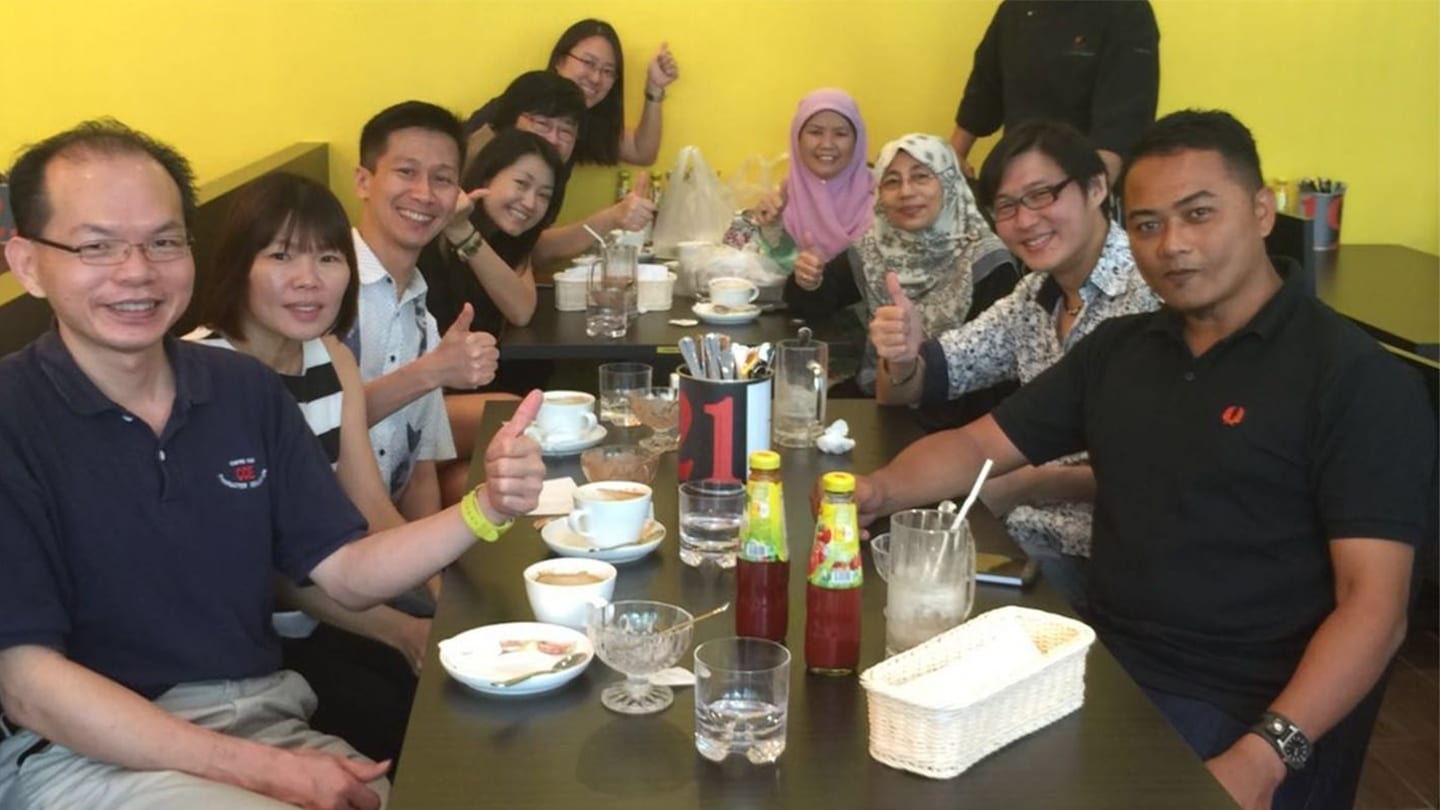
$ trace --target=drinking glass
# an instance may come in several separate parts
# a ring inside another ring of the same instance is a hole
[[[666,387],[653,387],[647,390],[631,392],[629,402],[632,413],[637,417],[640,423],[652,429],[652,435],[640,441],[642,446],[658,454],[677,450],[679,438],[679,405],[678,390]]]
[[[975,550],[968,520],[956,524],[954,513],[931,509],[911,509],[892,515],[890,532],[871,539],[872,555],[877,571],[887,583],[885,644],[887,657],[899,653],[964,622],[972,609],[975,586]]]
[[[587,623],[587,634],[599,658],[607,665],[626,676],[625,680],[607,687],[602,693],[602,705],[618,713],[635,715],[659,712],[673,703],[673,691],[667,686],[652,684],[646,677],[676,664],[690,646],[693,626],[691,613],[681,608],[667,603],[639,600],[621,600],[596,608],[590,613]]]
[[[720,763],[732,754],[742,756],[753,764],[774,763],[785,750],[786,739],[790,662],[790,652],[782,645],[769,640],[746,637],[731,637],[708,641],[697,647],[694,654],[696,726],[695,730],[696,748],[707,759]]]
[[[687,565],[698,566],[707,561],[713,562],[722,568],[734,568],[739,547],[739,535],[745,511],[746,497],[744,485],[736,480],[699,479],[682,483],[679,488],[680,558]]]
[[[631,245],[613,245],[606,248],[600,260],[591,266],[586,301],[586,334],[592,337],[620,338],[626,334],[631,314],[635,310],[636,278],[636,249]]]
[[[631,409],[629,399],[631,394],[648,391],[652,386],[652,367],[648,364],[632,362],[603,363],[599,368],[600,418],[616,426],[631,427],[637,426],[641,423]]]
[[[774,379],[773,440],[777,446],[802,448],[812,446],[822,431],[825,418],[828,368],[828,344],[813,339],[778,340]]]

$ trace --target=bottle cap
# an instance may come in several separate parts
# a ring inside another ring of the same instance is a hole
[[[855,488],[855,479],[853,474],[845,472],[828,472],[822,478],[822,487],[825,492],[834,493],[852,493]]]
[[[780,469],[781,461],[779,453],[772,450],[759,450],[751,453],[749,460],[750,468],[757,470],[772,471]]]

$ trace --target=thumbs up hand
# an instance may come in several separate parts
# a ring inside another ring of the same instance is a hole
[[[543,393],[533,389],[518,406],[513,416],[496,432],[486,448],[484,463],[486,478],[478,500],[485,507],[491,522],[502,522],[527,513],[536,508],[546,472],[539,444],[524,433],[537,415],[543,402]]]
[[[894,272],[887,272],[885,282],[892,301],[891,305],[877,308],[869,328],[870,341],[875,346],[878,357],[890,363],[909,363],[918,357],[920,344],[923,339],[923,324],[914,305],[905,294],[897,276]]]
[[[615,227],[622,230],[635,231],[644,229],[653,219],[656,208],[655,203],[650,198],[649,175],[641,172],[630,192],[611,208],[615,211],[616,223]]]
[[[803,290],[812,292],[818,289],[823,282],[824,262],[819,254],[815,251],[812,235],[806,232],[804,240],[801,244],[802,250],[796,257],[794,264],[794,274],[797,285]]]
[[[458,245],[466,240],[475,230],[469,219],[471,213],[476,205],[488,195],[490,189],[482,187],[474,190],[457,195],[456,204],[450,218],[443,231],[444,238],[453,245]]]
[[[474,313],[472,305],[467,302],[454,322],[445,333],[436,349],[428,355],[433,366],[438,386],[457,389],[472,389],[487,384],[494,379],[498,366],[498,348],[494,336],[488,333],[470,331]]]

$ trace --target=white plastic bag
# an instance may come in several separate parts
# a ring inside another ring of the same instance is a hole
[[[730,222],[734,207],[729,194],[702,156],[698,147],[686,146],[681,149],[656,215],[652,240],[656,251],[661,256],[675,256],[678,243],[686,241],[700,241],[719,244]]]
[[[752,155],[744,158],[726,182],[736,209],[745,210],[753,208],[767,195],[778,190],[782,179],[787,175],[789,153],[782,153],[771,158],[760,155]]]

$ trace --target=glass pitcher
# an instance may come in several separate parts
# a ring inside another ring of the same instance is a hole
[[[802,448],[812,446],[824,428],[828,366],[828,345],[824,341],[803,338],[778,341],[774,375],[775,394],[772,415],[773,424],[772,433],[773,443],[780,446]]]
[[[910,509],[892,515],[890,531],[871,540],[872,556],[878,573],[887,584],[886,623],[886,657],[903,651],[964,622],[973,607],[975,584],[975,549],[968,521],[956,522],[955,513],[932,509]]]

